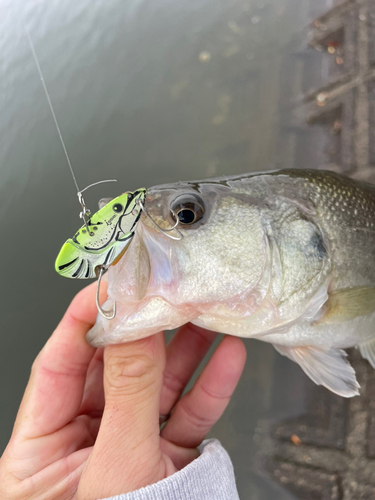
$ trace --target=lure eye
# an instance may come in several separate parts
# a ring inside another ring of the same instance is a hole
[[[180,224],[185,225],[191,225],[198,221],[202,219],[205,211],[203,202],[198,196],[192,195],[184,195],[175,199],[171,207],[172,210],[177,216]]]
[[[121,213],[123,211],[123,207],[120,203],[116,203],[112,208],[114,212],[119,213]]]

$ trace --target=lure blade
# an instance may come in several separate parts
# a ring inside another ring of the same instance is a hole
[[[75,279],[97,278],[99,266],[108,266],[116,262],[121,256],[133,235],[135,227],[141,214],[141,210],[137,203],[138,198],[143,204],[146,196],[146,189],[142,188],[134,192],[127,192],[113,199],[97,212],[91,216],[87,223],[89,232],[84,224],[72,238],[68,239],[60,250],[55,263],[55,270],[62,276]]]

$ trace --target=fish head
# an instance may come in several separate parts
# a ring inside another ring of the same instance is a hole
[[[108,274],[108,302],[102,306],[108,310],[116,300],[117,312],[115,319],[108,320],[98,315],[97,322],[88,335],[89,342],[96,346],[128,341],[147,336],[163,329],[173,329],[204,314],[227,315],[249,315],[266,294],[269,284],[269,247],[262,218],[262,198],[251,193],[244,193],[220,182],[182,182],[149,188],[145,202],[145,209],[134,231],[134,235],[124,255],[118,263],[110,268]]]

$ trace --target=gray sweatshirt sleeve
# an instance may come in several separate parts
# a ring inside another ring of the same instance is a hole
[[[165,479],[153,484],[130,493],[118,495],[101,500],[221,500],[239,500],[232,463],[227,452],[216,439],[211,439],[203,442],[200,447],[201,455],[181,470]]]

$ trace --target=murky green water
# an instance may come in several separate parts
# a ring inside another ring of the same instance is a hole
[[[1,0],[0,5],[0,76],[1,82],[0,125],[1,303],[1,360],[0,364],[1,396],[1,446],[5,447],[33,359],[48,337],[74,294],[84,284],[60,278],[54,271],[54,261],[61,245],[80,225],[78,204],[74,186],[30,50],[23,24],[27,25],[34,41],[44,75],[80,188],[102,179],[117,178],[119,183],[94,187],[86,196],[87,206],[96,209],[98,199],[140,187],[186,179],[262,170],[284,166],[280,135],[285,111],[292,103],[294,75],[284,71],[306,40],[308,24],[327,2],[308,0],[130,0],[75,1],[41,0]],[[248,358],[246,372],[225,415],[211,433],[221,440],[233,459],[241,498],[286,500],[293,497],[255,472],[255,456],[260,444],[254,436],[255,429],[268,419],[297,414],[304,409],[303,391],[298,389],[302,373],[299,368],[275,353],[271,345],[247,340]],[[289,387],[279,386],[282,379],[287,380]]]

